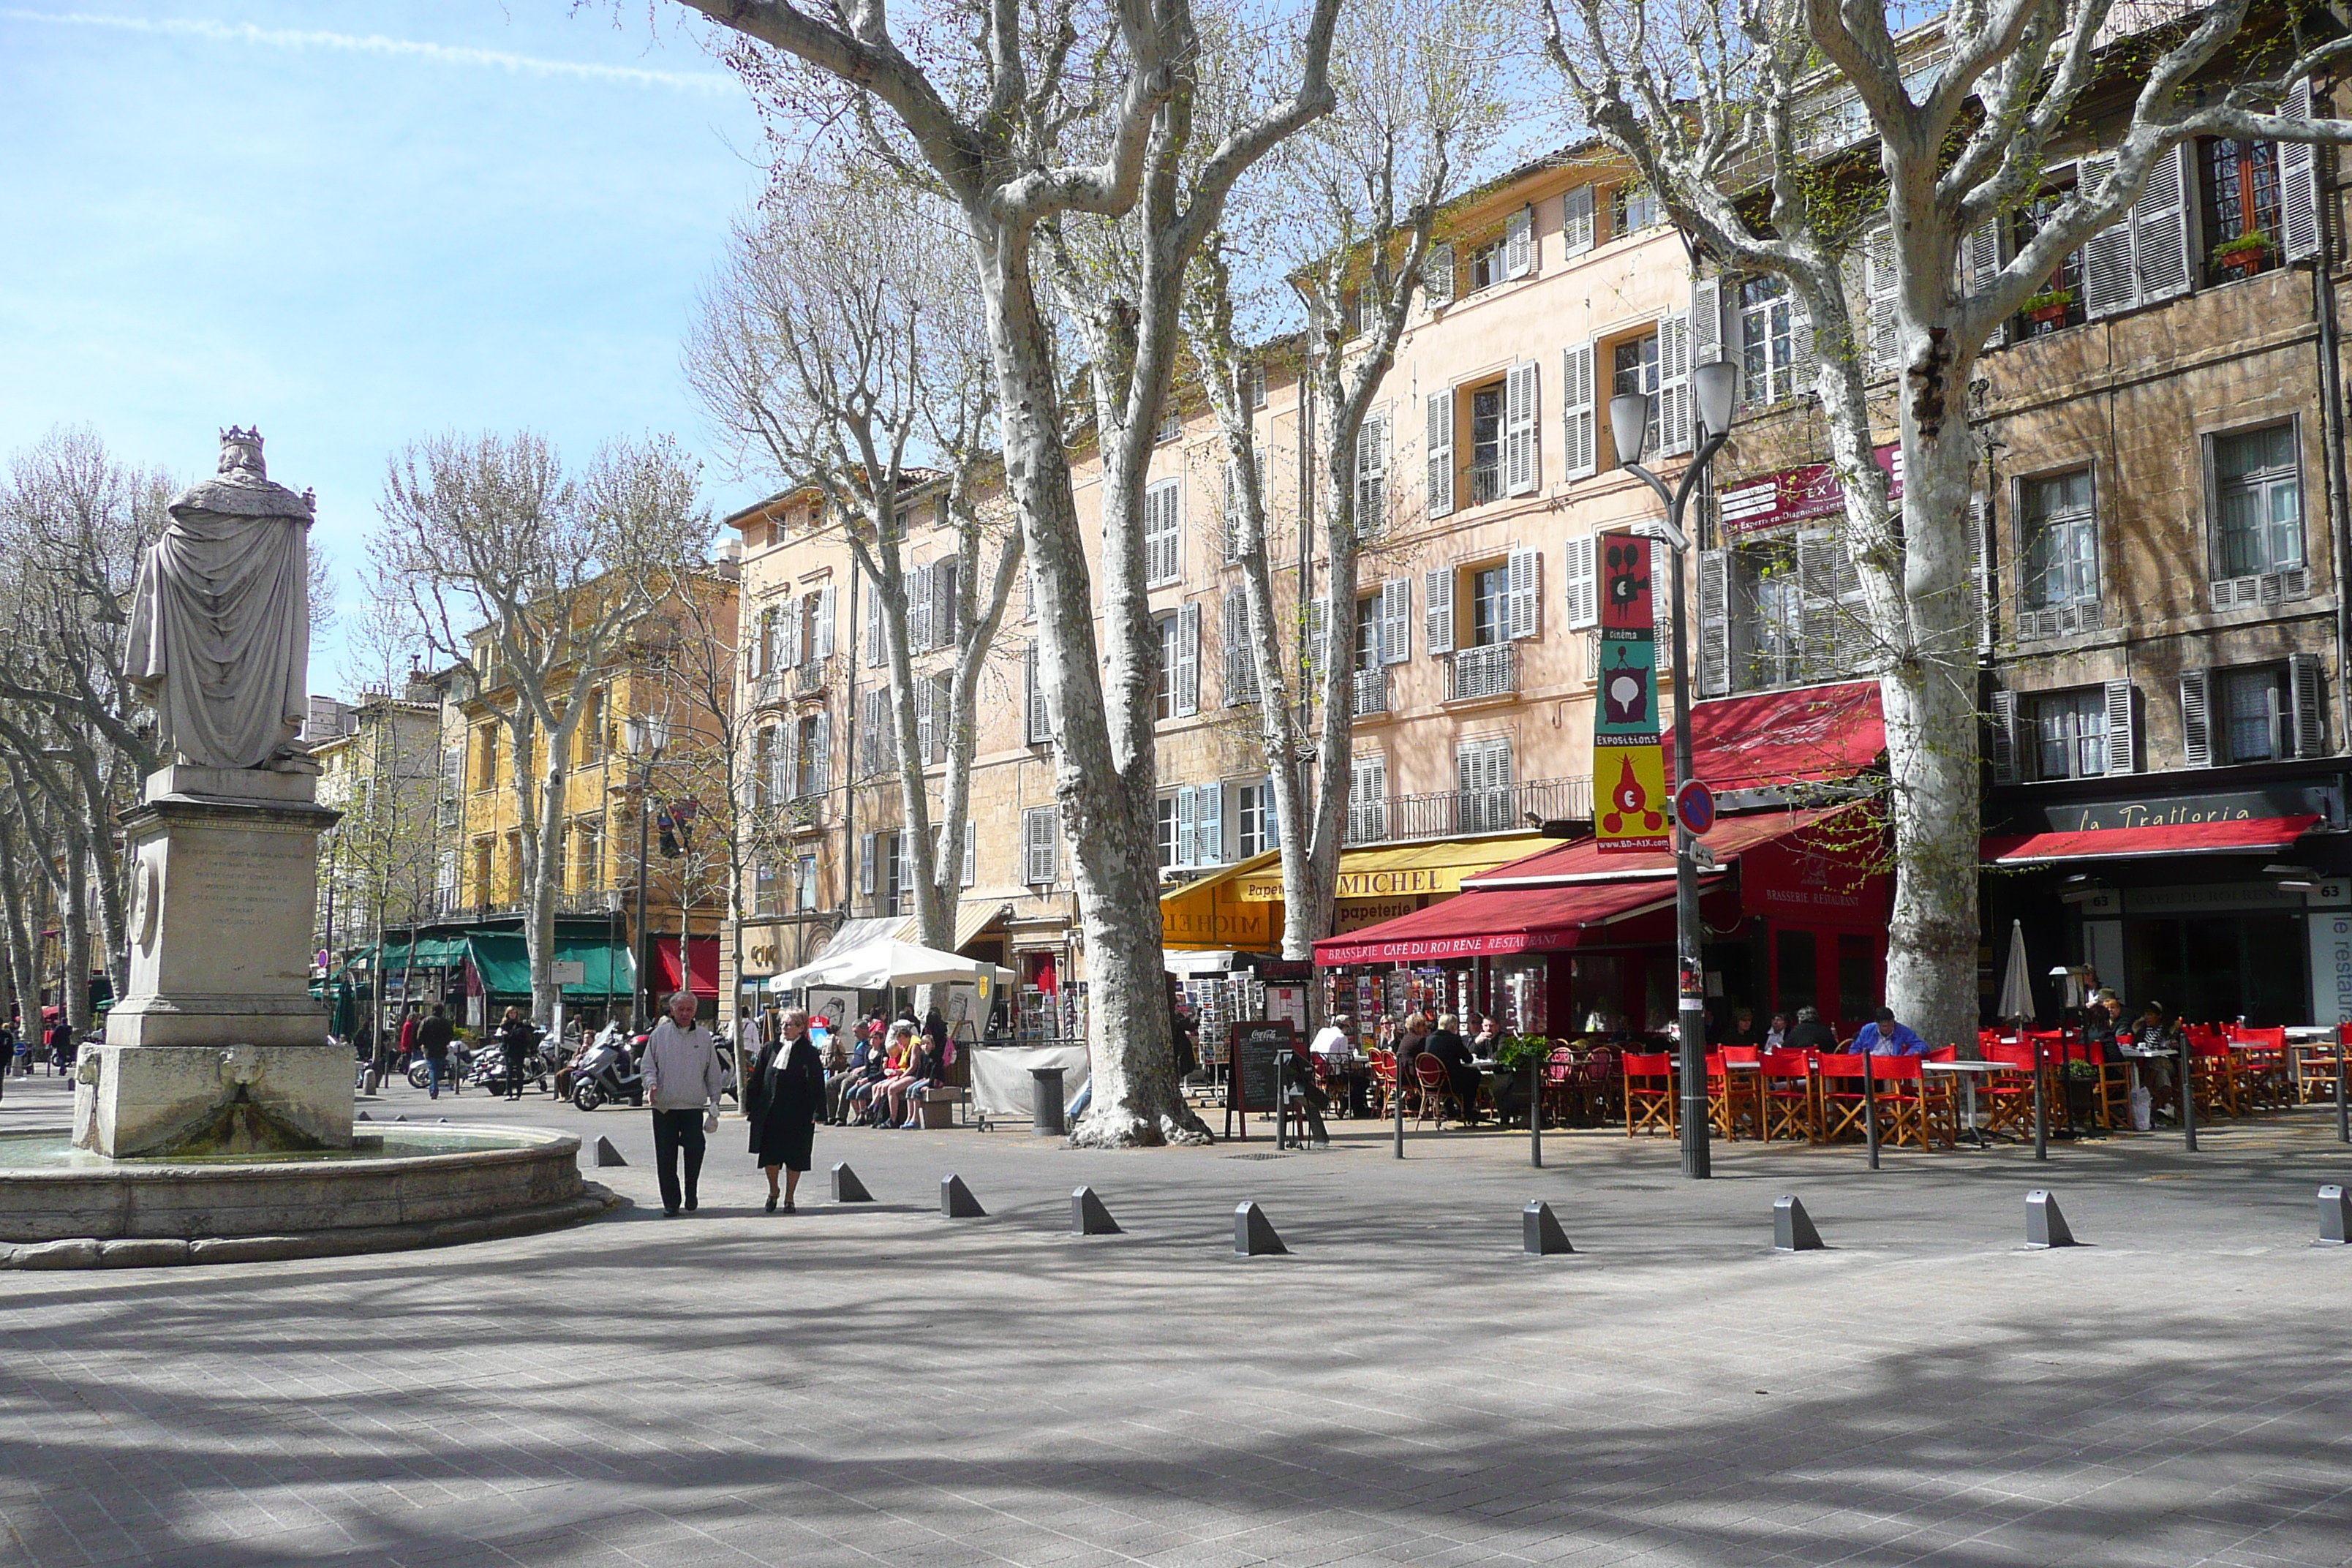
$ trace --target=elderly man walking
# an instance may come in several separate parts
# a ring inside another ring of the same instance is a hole
[[[714,1128],[725,1079],[713,1034],[695,1022],[696,1001],[690,992],[681,990],[668,999],[668,1016],[656,1024],[648,1039],[642,1066],[645,1088],[652,1106],[657,1175],[667,1218],[697,1209],[698,1178],[704,1157],[706,1131]],[[684,1156],[683,1186],[678,1170],[681,1151]]]

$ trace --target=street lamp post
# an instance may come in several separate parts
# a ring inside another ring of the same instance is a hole
[[[667,721],[658,716],[630,716],[625,726],[630,751],[639,764],[636,808],[640,827],[633,931],[633,970],[646,959],[649,856],[650,792],[652,773],[667,740]],[[647,976],[637,973],[632,1004],[633,1025],[646,1016]]]
[[[1612,397],[1610,407],[1612,428],[1622,466],[1654,489],[1666,507],[1664,534],[1674,553],[1671,596],[1674,645],[1675,795],[1693,777],[1689,693],[1691,672],[1684,561],[1692,542],[1683,523],[1687,501],[1728,436],[1737,374],[1731,363],[1717,362],[1696,367],[1693,374],[1698,414],[1699,448],[1672,489],[1641,464],[1650,413],[1650,395],[1635,392]],[[1712,1174],[1706,1066],[1704,973],[1696,839],[1681,824],[1678,812],[1675,826],[1678,1027],[1683,1174],[1703,1180]]]

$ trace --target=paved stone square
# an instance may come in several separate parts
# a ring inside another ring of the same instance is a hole
[[[1538,1172],[1520,1135],[1418,1134],[1400,1163],[1379,1129],[1336,1127],[1332,1151],[1268,1159],[1269,1142],[1120,1154],[1070,1151],[1021,1133],[824,1131],[817,1159],[852,1161],[882,1203],[765,1216],[739,1121],[721,1125],[698,1216],[660,1217],[644,1112],[424,1097],[402,1087],[374,1114],[550,1125],[613,1137],[633,1163],[601,1173],[637,1206],[578,1230],[470,1247],[280,1265],[0,1276],[0,1563],[420,1563],[1070,1565],[1602,1563],[2308,1564],[2352,1563],[2352,1248],[2315,1247],[2315,1188],[2352,1173],[2324,1112],[2214,1131],[2193,1160],[2164,1135],[2073,1147],[1890,1157],[1874,1177],[1855,1150],[1721,1148],[1715,1182],[1682,1183],[1670,1144],[1603,1133],[1552,1134]],[[1832,1250],[1792,1257],[1769,1251],[1772,1197],[1801,1192]],[[2024,1193],[2053,1187],[2084,1248],[2022,1251]],[[1532,1195],[1552,1202],[1580,1255],[1519,1258],[1518,1207]],[[1231,1214],[1244,1197],[1261,1201],[1295,1256],[1234,1259]],[[9,1080],[0,1127],[62,1120],[64,1079]],[[1070,1190],[1092,1184],[1129,1234],[1084,1241],[1066,1236]],[[938,1182],[961,1173],[990,1217],[938,1218]]]

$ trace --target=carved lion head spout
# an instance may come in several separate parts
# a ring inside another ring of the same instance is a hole
[[[221,475],[243,474],[257,479],[266,479],[266,468],[263,452],[263,439],[257,428],[244,429],[233,426],[220,435],[221,446],[216,472]]]

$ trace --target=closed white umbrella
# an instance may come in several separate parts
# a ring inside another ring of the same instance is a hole
[[[2024,1024],[2032,1024],[2036,1015],[2031,983],[2031,973],[2021,921],[2012,920],[2012,932],[1998,1007],[1998,1016],[2003,1019]]]

